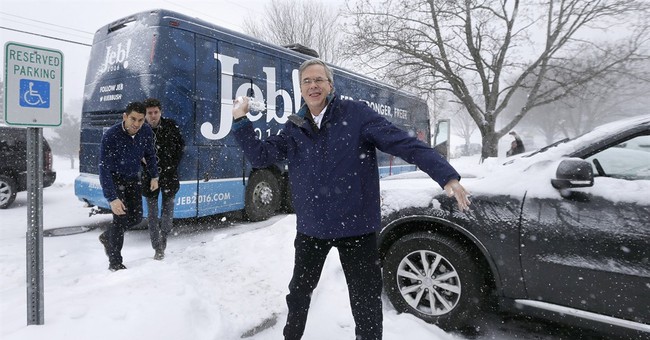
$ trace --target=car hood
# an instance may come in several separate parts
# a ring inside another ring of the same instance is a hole
[[[441,206],[436,197],[444,193],[440,186],[422,171],[410,172],[407,176],[400,175],[388,177],[380,181],[381,211],[384,216],[396,211],[406,208],[413,207],[427,207],[432,204],[436,207]]]
[[[461,183],[470,193],[471,197],[499,195],[510,196],[516,198],[523,198],[530,190],[538,197],[560,197],[560,193],[551,186],[550,179],[555,173],[559,161],[539,163],[535,166],[506,166],[498,164],[485,163],[477,166],[473,172],[478,177],[462,178]],[[443,189],[427,175],[421,171],[417,171],[405,176],[400,175],[386,178],[380,181],[382,215],[387,215],[395,211],[411,207],[425,207],[432,206],[439,209],[442,200],[448,199]]]
[[[570,155],[595,144],[599,141],[621,133],[631,126],[641,127],[650,123],[650,115],[646,115],[619,121],[601,126],[582,136],[559,144],[540,152],[534,151],[503,164],[503,159],[491,158],[469,169],[460,169],[461,183],[474,197],[505,196],[521,199],[527,197],[561,199],[560,191],[551,186],[551,180],[555,175],[559,163]],[[392,212],[410,207],[438,207],[446,195],[436,182],[420,171],[386,177],[380,181],[382,212],[384,216]],[[616,201],[625,201],[630,200],[645,205],[650,205],[650,181],[623,181],[605,177],[596,177],[595,181],[600,185],[590,188],[572,189],[576,191],[584,191]]]

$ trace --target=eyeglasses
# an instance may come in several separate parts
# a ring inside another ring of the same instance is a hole
[[[306,85],[310,85],[313,83],[320,86],[321,85],[325,82],[329,82],[329,80],[328,79],[318,78],[313,79],[309,78],[306,78],[301,81],[301,85],[306,86]]]

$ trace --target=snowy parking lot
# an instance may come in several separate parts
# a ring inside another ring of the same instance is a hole
[[[26,326],[25,261],[26,193],[20,193],[11,209],[0,210],[0,274],[2,278],[0,294],[0,337],[7,340],[66,339],[185,339],[192,340],[237,339],[249,334],[251,339],[280,339],[286,313],[285,298],[291,271],[295,230],[295,215],[278,215],[265,222],[248,223],[226,217],[213,221],[177,222],[177,233],[170,238],[165,261],[154,261],[147,230],[131,230],[126,234],[123,254],[128,270],[113,272],[107,270],[108,262],[98,239],[99,231],[110,223],[110,215],[88,216],[89,209],[74,197],[73,181],[77,174],[77,169],[65,169],[70,162],[56,158],[57,180],[53,186],[44,190],[44,229],[49,230],[62,227],[85,226],[88,231],[71,235],[44,237],[44,291],[45,323],[40,326]],[[353,339],[354,324],[350,310],[345,281],[336,250],[332,250],[326,263],[320,283],[314,294],[304,339]],[[397,314],[386,298],[384,304],[384,340],[426,339],[435,340],[468,338],[460,335],[447,333],[408,314]],[[474,339],[560,339],[564,334],[543,336],[554,332],[535,324],[522,324],[521,320],[509,322],[490,316],[492,326]]]

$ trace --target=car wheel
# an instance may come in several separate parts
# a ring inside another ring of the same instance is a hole
[[[423,232],[408,235],[395,242],[389,250],[384,260],[383,271],[384,284],[388,297],[397,311],[410,313],[427,322],[436,324],[446,330],[459,329],[468,326],[471,319],[480,309],[480,305],[484,300],[484,296],[481,292],[485,290],[485,284],[477,264],[472,261],[474,257],[468,249],[456,240],[444,236]]]
[[[267,219],[275,214],[275,212],[279,209],[281,198],[280,188],[277,177],[270,171],[266,170],[259,170],[252,173],[250,177],[246,188],[245,207],[245,212],[249,221],[259,221]]]
[[[14,180],[10,177],[4,175],[0,175],[0,209],[4,209],[8,207],[12,204],[15,199],[16,195],[16,185]]]

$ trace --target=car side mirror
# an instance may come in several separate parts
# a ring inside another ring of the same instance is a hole
[[[588,187],[593,186],[594,180],[592,165],[583,159],[566,159],[561,161],[556,171],[556,178],[551,179],[552,186],[557,189],[562,189],[584,187]]]

